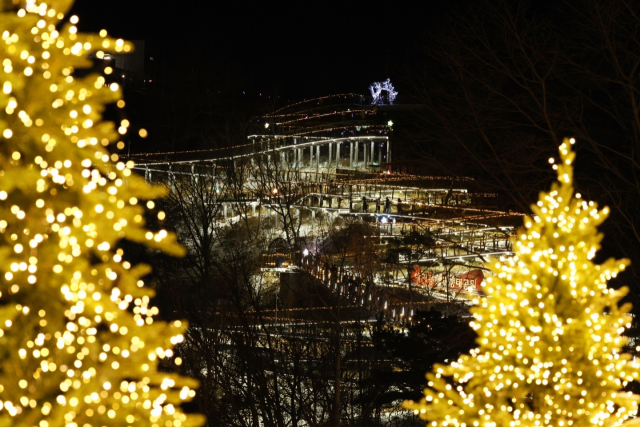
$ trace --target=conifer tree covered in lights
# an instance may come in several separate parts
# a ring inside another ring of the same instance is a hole
[[[194,396],[191,380],[157,370],[159,359],[171,360],[173,345],[181,341],[185,324],[153,322],[158,310],[150,305],[150,292],[139,278],[148,272],[147,267],[129,265],[117,243],[124,238],[175,254],[182,250],[164,230],[156,233],[144,229],[142,200],[157,197],[162,193],[131,173],[132,164],[122,162],[109,149],[126,130],[129,122],[114,123],[102,121],[102,112],[109,102],[124,106],[117,84],[107,85],[103,75],[78,76],[74,71],[93,65],[87,56],[92,52],[101,59],[105,51],[126,52],[132,49],[127,42],[108,38],[103,30],[99,35],[79,34],[76,29],[77,17],[64,18],[73,0],[0,0],[0,247],[0,426],[179,426],[200,425],[203,419],[183,414],[178,405]]]
[[[573,140],[565,140],[560,147],[560,162],[554,165],[559,177],[549,192],[541,193],[538,203],[532,206],[533,217],[525,217],[524,228],[514,245],[515,256],[501,260],[493,259],[488,266],[493,272],[484,289],[487,296],[472,311],[474,318],[471,325],[478,335],[478,348],[447,366],[439,365],[429,374],[425,397],[419,403],[407,402],[405,406],[413,410],[431,426],[618,426],[636,414],[638,396],[621,390],[628,382],[638,378],[638,366],[621,350],[626,341],[621,333],[630,325],[629,304],[618,306],[626,291],[609,289],[606,282],[627,266],[628,261],[610,259],[600,265],[592,262],[602,237],[596,230],[608,215],[608,208],[599,209],[595,203],[582,200],[573,187]]]

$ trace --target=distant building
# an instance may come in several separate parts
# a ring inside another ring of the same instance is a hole
[[[145,51],[145,40],[135,40],[130,42],[135,46],[133,52],[129,53],[107,53],[105,56],[105,60],[110,60],[111,66],[129,74],[134,75],[140,78],[144,77]]]
[[[126,53],[106,52],[103,59],[97,59],[94,54],[92,57],[98,64],[101,68],[111,67],[113,70],[111,74],[106,76],[109,82],[117,82],[126,87],[131,86],[141,86],[145,84],[147,79],[145,73],[145,40],[132,40],[133,51]]]

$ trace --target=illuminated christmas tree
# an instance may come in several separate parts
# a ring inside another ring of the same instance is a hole
[[[592,262],[602,237],[596,230],[608,215],[608,208],[599,210],[595,203],[583,201],[572,186],[574,153],[571,147],[574,141],[565,140],[560,147],[560,162],[555,166],[559,178],[548,193],[541,193],[538,204],[532,206],[533,218],[526,217],[523,231],[515,244],[515,257],[490,261],[488,266],[494,274],[484,289],[487,296],[472,311],[475,320],[471,324],[478,335],[478,348],[447,366],[438,365],[427,376],[429,384],[420,403],[407,402],[405,406],[412,409],[432,426],[616,426],[636,414],[638,396],[621,390],[628,382],[638,378],[638,365],[630,360],[630,355],[621,353],[626,340],[621,334],[630,325],[629,304],[618,306],[626,291],[609,289],[606,283],[629,263],[625,260],[609,260],[599,265]]]
[[[203,424],[201,417],[186,417],[177,405],[194,396],[191,380],[156,370],[160,359],[181,363],[173,357],[171,347],[181,341],[184,324],[153,322],[158,310],[150,306],[151,293],[140,279],[149,269],[130,265],[117,243],[123,238],[178,255],[182,250],[165,231],[152,232],[144,229],[142,200],[158,197],[162,192],[147,186],[143,180],[131,173],[132,164],[120,161],[109,149],[112,143],[122,149],[118,134],[125,134],[129,123],[125,120],[118,124],[102,121],[102,112],[108,103],[124,106],[117,83],[107,84],[104,75],[77,76],[76,70],[91,66],[90,53],[100,60],[106,51],[129,52],[132,46],[124,41],[107,38],[104,30],[99,35],[77,34],[76,16],[64,19],[72,0],[0,0],[0,87],[0,243],[0,426],[186,426]]]

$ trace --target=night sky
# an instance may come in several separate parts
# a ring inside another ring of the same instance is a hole
[[[371,82],[388,78],[397,80],[404,66],[411,63],[416,47],[425,39],[424,35],[447,16],[456,1],[412,1],[383,3],[347,0],[336,2],[177,1],[139,0],[77,0],[72,12],[80,16],[79,28],[83,31],[98,31],[105,27],[113,37],[146,40],[146,57],[154,56],[154,60],[182,64],[185,73],[194,68],[204,69],[215,78],[218,91],[275,92],[293,98],[309,97],[342,92],[365,93]]]

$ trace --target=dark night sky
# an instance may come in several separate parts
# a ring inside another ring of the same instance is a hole
[[[79,14],[81,31],[97,31],[105,27],[113,37],[147,40],[146,55],[184,64],[185,72],[191,67],[209,68],[212,75],[218,75],[218,85],[249,92],[269,92],[274,90],[295,98],[322,95],[339,91],[364,93],[371,82],[389,77],[393,80],[397,78],[403,64],[410,63],[416,46],[424,33],[442,20],[455,1],[436,0],[377,2],[346,0],[339,2],[308,2],[205,1],[125,0],[77,0],[72,12]],[[233,84],[228,83],[231,76],[234,80]]]

